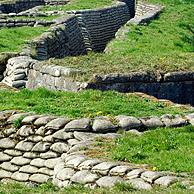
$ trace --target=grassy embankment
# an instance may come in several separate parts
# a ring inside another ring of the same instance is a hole
[[[18,52],[22,49],[26,42],[34,38],[44,32],[49,28],[43,27],[16,27],[14,28],[0,28],[0,53],[3,52]]]
[[[188,108],[177,108],[160,102],[156,102],[153,100],[139,97],[133,94],[128,95],[115,92],[111,91],[105,92],[89,90],[77,93],[69,92],[49,91],[45,89],[40,89],[32,91],[25,89],[18,92],[14,92],[6,90],[0,90],[0,110],[4,110],[15,109],[27,111],[33,111],[37,113],[42,113],[60,115],[65,115],[72,118],[89,117],[93,117],[102,115],[106,116],[113,116],[121,114],[128,115],[137,116],[160,115],[167,113],[176,114],[180,114],[188,111]]]

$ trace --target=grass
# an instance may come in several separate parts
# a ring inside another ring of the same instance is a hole
[[[51,11],[55,10],[64,11],[79,10],[88,9],[100,8],[102,7],[109,6],[114,2],[116,1],[114,0],[91,0],[93,1],[89,0],[90,1],[86,0],[71,0],[68,4],[64,5],[49,6],[48,4],[48,6],[44,6],[41,10],[42,11]]]
[[[146,98],[145,99],[137,96],[133,94],[129,95],[119,93],[111,91],[104,92],[91,90],[83,91],[78,93],[70,92],[50,91],[41,88],[36,90],[32,91],[25,89],[17,92],[13,92],[6,90],[0,90],[0,110],[5,110],[14,109],[26,111],[32,111],[38,113],[46,113],[58,115],[65,115],[72,118],[89,117],[93,117],[102,115],[106,116],[113,116],[121,114],[127,115],[138,116],[158,115],[162,115],[167,113],[176,114],[180,114],[184,112],[188,112],[190,110],[187,108],[179,108],[173,107],[169,105],[151,100]]]
[[[24,46],[26,42],[41,34],[47,30],[49,28],[43,27],[17,27],[13,28],[0,28],[0,52],[16,52],[21,51],[22,47]]]
[[[115,187],[107,189],[99,188],[92,190],[88,188],[86,188],[80,185],[73,185],[66,188],[60,189],[56,187],[49,183],[45,184],[42,184],[37,187],[33,188],[30,188],[25,186],[20,183],[14,183],[10,184],[0,184],[0,194],[35,194],[33,193],[42,194],[70,194],[68,193],[75,194],[81,194],[85,193],[90,194],[115,194],[113,193],[122,194],[130,194],[128,193],[137,194],[153,194],[157,193],[164,194],[191,194],[192,192],[179,185],[174,185],[173,187],[169,188],[161,188],[157,187],[150,191],[138,191],[134,189],[129,185],[125,184],[117,184]]]
[[[143,70],[153,72],[159,71],[164,73],[171,71],[179,71],[183,70],[188,71],[194,71],[194,17],[193,13],[194,5],[194,0],[150,0],[151,3],[158,3],[164,5],[165,9],[159,18],[153,21],[147,26],[129,26],[124,28],[131,30],[125,34],[125,38],[115,39],[107,46],[108,53],[89,53],[88,55],[75,57],[69,57],[57,60],[53,59],[49,60],[48,63],[71,67],[82,70],[85,74],[80,79],[86,80],[90,79],[93,74],[105,74],[118,72],[123,73]]]
[[[141,136],[139,136],[126,132],[118,139],[116,141],[110,140],[109,141],[101,139],[102,140],[97,140],[97,143],[95,143],[96,156],[101,157],[107,157],[116,160],[122,161],[139,164],[148,164],[152,170],[180,172],[188,172],[194,174],[194,167],[193,163],[194,159],[194,149],[193,145],[194,139],[194,126],[184,126],[186,127],[172,128],[156,128],[158,129],[148,131]],[[94,154],[93,149],[87,151],[88,155]]]

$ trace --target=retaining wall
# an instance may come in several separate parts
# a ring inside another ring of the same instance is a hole
[[[7,63],[10,58],[15,57],[19,54],[15,53],[10,53],[12,52],[8,53],[1,53],[0,56],[0,81],[2,81],[4,77],[4,75],[3,75],[6,69],[6,67]]]
[[[113,6],[101,9],[93,10],[87,10],[71,12],[70,16],[65,18],[60,18],[56,21],[57,25],[51,29],[48,33],[44,33],[41,37],[32,42],[32,46],[31,48],[35,53],[34,57],[39,60],[45,60],[52,57],[58,57],[71,56],[85,54],[87,53],[87,50],[99,51],[103,51],[106,45],[109,41],[115,37],[115,34],[120,27],[133,17],[134,7],[134,0],[127,1],[131,3],[131,7],[128,7],[126,3],[120,2]]]
[[[8,60],[6,67],[6,69],[3,74],[4,80],[3,78],[2,82],[10,86],[17,88],[25,87],[26,86],[27,78],[29,71],[30,66],[37,62],[30,58],[26,56],[20,56],[18,57],[14,57]]]
[[[43,5],[45,4],[45,1],[43,0],[17,0],[15,1],[11,1],[7,3],[1,3],[0,6],[0,13],[16,13],[32,8],[36,6]]]
[[[19,12],[27,10],[37,6],[44,5],[63,5],[68,3],[68,1],[64,0],[10,0],[9,2],[5,2],[1,3],[0,1],[0,13],[6,13],[4,14],[13,13],[19,13]]]
[[[83,73],[75,69],[58,66],[52,65],[44,65],[37,61],[30,58],[31,57],[24,56],[20,56],[18,57],[14,57],[8,60],[7,66],[5,72],[3,73],[4,77],[3,81],[2,82],[10,86],[18,88],[25,87],[32,89],[34,89],[38,87],[44,87],[48,89],[56,90],[71,91],[78,91],[83,83],[74,81],[74,78],[79,75]],[[4,67],[3,71],[6,68]],[[1,75],[1,70],[0,73]]]
[[[172,101],[177,103],[188,104],[194,104],[194,72],[175,72],[164,74],[151,74],[144,72],[135,72],[137,73],[121,74],[112,74],[104,76],[98,76],[94,77],[93,81],[90,82],[86,88],[88,89],[111,90],[115,90],[121,92],[141,92],[152,95],[159,99],[168,99]]]
[[[122,25],[123,25],[133,17],[134,3],[133,1],[127,1],[128,3],[129,4],[121,3],[119,1],[118,5],[111,7],[102,9],[94,10],[87,10],[72,12],[76,15],[84,40],[85,46],[87,50],[99,51],[103,51],[105,48],[107,44],[111,39],[115,38],[115,34]]]
[[[16,111],[4,111],[0,113],[0,178],[1,182],[6,182],[10,180],[14,180],[24,182],[39,183],[43,183],[52,180],[54,184],[60,187],[64,187],[73,183],[79,183],[94,188],[98,186],[103,187],[112,187],[117,182],[129,182],[134,188],[141,189],[151,189],[153,185],[168,186],[178,181],[185,180],[185,177],[178,178],[177,175],[169,172],[158,172],[150,171],[148,166],[137,165],[118,162],[112,162],[86,157],[83,149],[92,146],[96,138],[117,138],[119,135],[115,133],[117,129],[121,129],[128,130],[136,128],[141,131],[149,128],[167,126],[178,126],[187,125],[189,122],[193,124],[193,114],[185,116],[172,116],[168,115],[160,117],[138,118],[127,116],[119,116],[115,117],[114,125],[108,117],[100,117],[93,119],[84,118],[80,119],[72,120],[65,117],[59,117],[44,115],[38,115],[30,113],[19,113]],[[132,130],[130,131],[140,135],[141,132]],[[186,180],[190,179],[187,175]]]
[[[58,25],[52,27],[48,32],[44,33],[38,38],[31,43],[33,52],[34,52],[34,57],[39,60],[45,60],[52,57],[59,57],[77,55],[86,53],[86,51],[80,29],[78,25],[77,19],[74,15],[70,15],[67,17],[58,18],[58,22],[57,20]]]
[[[107,90],[113,90],[126,93],[129,92],[140,92],[148,94],[154,96],[159,99],[167,99],[177,103],[184,104],[190,104],[194,105],[194,72],[174,72],[163,74],[152,74],[145,72],[137,72],[125,74],[113,74],[102,76],[98,75],[94,77],[91,81],[85,82],[74,81],[77,75],[82,74],[78,70],[75,75],[75,70],[67,68],[56,66],[57,70],[63,69],[62,72],[66,69],[69,69],[72,74],[66,75],[54,75],[45,69],[53,69],[54,73],[54,67],[50,66],[46,66],[43,68],[30,70],[27,84],[27,88],[32,89],[39,87],[44,87],[49,89],[53,89],[69,91],[78,91],[88,89],[95,89],[104,91]],[[46,76],[49,79],[45,79]],[[51,83],[50,80],[54,80]],[[60,79],[60,82],[56,81]],[[75,80],[79,80],[78,78]]]

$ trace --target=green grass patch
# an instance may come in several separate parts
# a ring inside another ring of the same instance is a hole
[[[0,90],[0,110],[4,110],[15,109],[27,111],[33,111],[37,113],[46,113],[58,115],[65,115],[69,117],[75,118],[86,117],[93,117],[102,115],[106,116],[112,116],[121,114],[128,115],[139,116],[158,115],[162,115],[166,113],[179,114],[190,110],[186,108],[176,108],[169,105],[165,105],[164,103],[156,102],[146,98],[145,99],[132,94],[130,95],[123,94],[111,91],[107,91],[105,92],[89,90],[76,93],[72,92],[49,91],[45,89],[39,89],[32,91],[25,89],[17,92],[13,92],[6,90]]]
[[[97,153],[98,157],[108,157],[115,160],[123,161],[132,163],[143,164],[149,164],[153,170],[166,171],[181,172],[185,172],[194,173],[194,167],[193,163],[194,159],[194,149],[193,145],[194,139],[194,126],[184,126],[186,127],[172,128],[156,128],[158,129],[148,131],[141,136],[139,136],[126,132],[118,139],[115,141],[108,141],[101,139],[99,142],[97,139],[97,145],[100,146],[94,149],[101,150]],[[90,153],[90,150],[87,151]]]
[[[46,31],[49,28],[43,27],[16,27],[14,28],[0,28],[0,52],[15,52],[20,51],[27,41],[31,40],[32,39]]]
[[[161,188],[157,187],[150,191],[146,191],[146,190],[142,191],[138,191],[134,189],[129,185],[125,184],[117,184],[115,187],[111,188],[104,188],[90,189],[80,185],[74,185],[61,189],[58,188],[49,183],[45,184],[42,184],[34,188],[30,188],[25,186],[20,183],[4,184],[0,183],[0,193],[3,194],[35,194],[33,193],[42,194],[81,194],[85,193],[90,194],[116,194],[114,193],[121,194],[130,194],[128,193],[137,194],[153,194],[157,193],[164,194],[168,193],[171,194],[191,194],[192,192],[180,186],[176,185],[170,188]]]
[[[22,116],[21,117],[13,121],[13,126],[17,129],[19,129],[22,125],[22,120],[26,117]]]
[[[147,26],[130,26],[124,27],[131,30],[125,34],[125,38],[113,40],[108,46],[109,52],[105,54],[103,53],[91,53],[85,56],[69,57],[59,60],[51,60],[47,63],[53,63],[59,65],[71,67],[82,70],[85,74],[78,79],[87,80],[94,74],[123,73],[137,71],[149,71],[154,72],[158,71],[163,72],[186,70],[190,70],[194,71],[194,17],[193,13],[194,7],[194,0],[173,0],[175,1],[167,0],[151,0],[148,2],[159,3],[165,6],[165,9],[158,19],[154,20]]]
[[[57,5],[53,6],[52,4],[52,6],[48,5],[49,6],[45,6],[40,10],[43,11],[54,11],[52,10],[64,11],[79,10],[90,9],[103,8],[101,7],[109,6],[115,2],[117,1],[113,0],[91,0],[93,1],[89,0],[71,0],[68,4],[64,5]]]

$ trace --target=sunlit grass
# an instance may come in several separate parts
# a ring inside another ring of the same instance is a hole
[[[21,51],[21,50],[26,43],[26,42],[31,40],[37,36],[38,36],[44,32],[49,28],[43,27],[16,27],[14,28],[0,28],[0,52],[8,52],[15,51],[13,52]]]
[[[73,118],[102,116],[112,116],[121,114],[128,115],[138,116],[157,115],[161,115],[166,113],[177,114],[189,111],[187,110],[189,109],[177,108],[159,102],[155,102],[149,99],[139,97],[135,95],[128,95],[115,92],[111,91],[102,92],[102,91],[89,90],[76,93],[72,92],[49,91],[45,89],[39,89],[32,91],[25,89],[18,92],[13,92],[5,90],[0,90],[0,110],[17,109],[27,111],[33,111],[37,113],[46,113],[58,115],[65,115]]]

